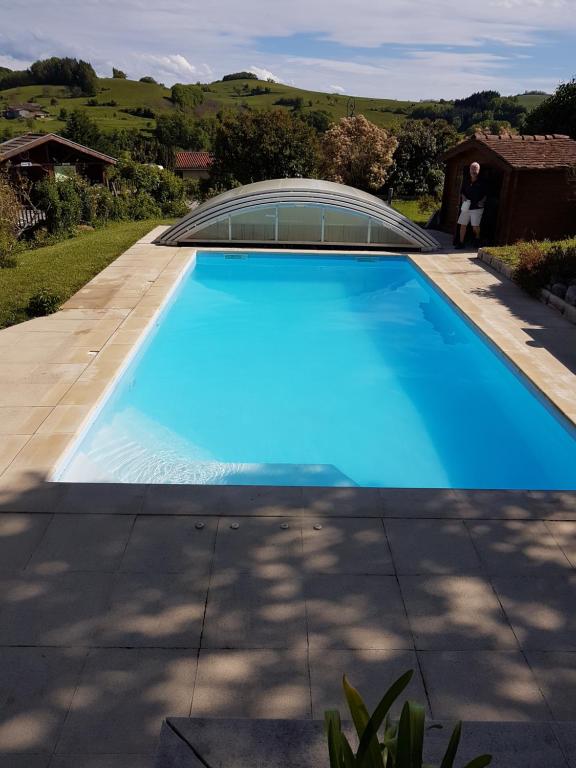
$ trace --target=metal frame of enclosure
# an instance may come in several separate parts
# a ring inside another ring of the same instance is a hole
[[[203,203],[165,231],[155,242],[164,245],[222,244],[291,245],[326,247],[338,246],[404,250],[432,251],[439,247],[439,243],[428,233],[375,196],[351,187],[321,180],[296,178],[258,182],[227,191]]]

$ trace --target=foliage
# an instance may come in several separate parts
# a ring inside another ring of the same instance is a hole
[[[394,188],[395,193],[403,197],[411,197],[423,195],[432,195],[438,197],[441,191],[444,176],[442,160],[442,154],[459,140],[456,130],[444,120],[426,121],[408,120],[401,127],[397,133],[398,144],[394,153],[392,166],[388,179],[388,185]]]
[[[343,118],[327,130],[322,138],[323,172],[326,179],[357,187],[361,189],[376,190],[381,188],[386,180],[394,152],[398,144],[397,139],[381,128],[368,121],[363,115],[354,117]]]
[[[413,671],[409,670],[391,685],[372,714],[370,715],[359,693],[349,683],[345,675],[343,679],[344,691],[350,712],[359,739],[358,750],[354,753],[342,729],[340,714],[336,709],[325,712],[325,724],[331,768],[426,768],[423,758],[425,731],[425,708],[413,701],[406,701],[402,708],[398,724],[391,723],[389,713],[392,706],[402,693],[412,678]],[[440,768],[453,768],[461,736],[461,723],[457,723],[450,737]],[[468,762],[464,768],[483,768],[491,763],[491,755],[482,755]],[[378,737],[378,731],[384,726],[382,743]]]
[[[140,77],[139,82],[144,83],[154,84],[157,85],[158,83],[153,77],[149,76],[145,76],[141,78]]]
[[[453,102],[442,101],[415,105],[410,111],[410,116],[415,119],[443,119],[449,122],[459,131],[466,132],[471,126],[489,121],[506,121],[513,127],[520,127],[527,113],[526,109],[520,102],[517,97],[503,97],[496,91],[487,90],[474,93],[467,97]]]
[[[333,122],[330,114],[324,110],[312,110],[307,112],[303,112],[299,115],[300,119],[309,125],[318,133],[325,133]]]
[[[222,79],[222,82],[225,82],[235,80],[258,80],[257,75],[251,72],[242,71],[225,75]]]
[[[34,62],[29,69],[32,84],[66,85],[72,88],[78,88],[81,93],[93,97],[96,93],[97,77],[92,65],[87,62],[71,58],[65,58],[51,57],[51,58]]]
[[[512,277],[524,290],[533,295],[538,295],[540,290],[555,283],[567,283],[571,280],[576,278],[576,242],[572,241],[543,244],[535,241],[518,244],[518,260],[513,272]]]
[[[546,99],[529,114],[525,122],[525,129],[526,133],[545,134],[552,134],[556,133],[569,135],[572,139],[576,139],[576,78],[570,81],[559,85],[554,94]]]
[[[119,69],[113,67],[112,70],[112,77],[115,79],[127,79],[127,77],[126,73]]]
[[[17,240],[19,227],[18,222],[21,205],[16,191],[10,182],[8,174],[0,170],[0,268],[15,266],[14,255],[17,245]]]
[[[57,311],[60,305],[61,301],[60,297],[56,294],[44,288],[39,291],[30,297],[26,308],[26,312],[29,317],[38,317],[48,315]]]
[[[210,129],[207,121],[191,119],[188,115],[180,111],[174,112],[158,116],[155,132],[155,136],[160,143],[166,146],[190,150],[199,150],[207,148],[210,143]]]
[[[43,289],[59,296],[63,302],[154,226],[162,222],[158,220],[149,220],[144,222],[124,222],[81,234],[49,246],[26,251],[18,251],[17,266],[13,269],[0,271],[0,328],[27,319],[26,308],[31,297]]]
[[[215,157],[212,172],[213,184],[228,187],[233,179],[242,184],[268,179],[304,176],[315,176],[317,172],[317,140],[315,130],[286,111],[272,110],[264,112],[249,112],[230,114],[223,117],[215,132],[213,152]]]
[[[49,234],[61,234],[73,230],[78,224],[82,223],[83,204],[82,195],[87,185],[82,179],[78,178],[67,179],[59,182],[52,178],[46,178],[34,184],[32,191],[32,199],[34,204],[45,213],[46,218],[45,222]]]
[[[175,106],[182,110],[187,111],[192,110],[203,102],[204,98],[204,95],[200,87],[189,84],[176,84],[172,86],[171,93],[171,99]]]
[[[291,107],[295,110],[301,110],[304,105],[304,99],[301,97],[282,97],[275,100],[275,105]]]
[[[160,215],[173,216],[183,216],[187,209],[185,197],[185,186],[182,180],[170,171],[154,165],[147,165],[136,163],[130,160],[125,160],[118,163],[113,172],[112,179],[119,187],[127,202],[127,217],[135,219],[142,219]]]
[[[86,112],[80,109],[75,109],[67,114],[65,127],[62,135],[71,140],[92,148],[97,148],[100,142],[101,134],[97,125]]]

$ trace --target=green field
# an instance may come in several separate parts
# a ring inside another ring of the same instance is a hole
[[[84,233],[53,245],[22,252],[17,256],[17,266],[10,268],[0,268],[0,328],[28,319],[25,309],[31,296],[44,289],[58,295],[61,301],[65,301],[124,251],[154,227],[167,221],[147,220],[145,221],[114,223],[104,228]]]
[[[87,106],[88,97],[68,98],[68,89],[62,86],[28,86],[0,91],[0,112],[4,105],[26,102],[34,102],[43,106],[50,114],[52,118],[32,121],[0,119],[0,130],[7,128],[15,135],[30,131],[55,132],[63,129],[63,122],[57,119],[61,108],[68,110],[79,108],[86,110],[103,131],[133,128],[150,132],[155,126],[154,120],[134,116],[121,111],[128,108],[148,107],[156,113],[169,112],[174,108],[170,100],[170,90],[160,85],[120,79],[99,78],[96,99],[102,106]],[[353,110],[355,114],[364,114],[369,120],[382,127],[389,127],[400,124],[405,118],[405,112],[417,102],[359,97],[304,90],[287,85],[250,80],[234,80],[209,84],[209,90],[204,95],[204,102],[197,110],[198,117],[212,115],[224,108],[236,108],[246,105],[260,109],[278,108],[291,109],[274,104],[281,98],[302,98],[304,112],[314,110],[325,110],[336,120],[347,115]],[[246,84],[248,88],[269,87],[272,92],[253,96],[237,93]],[[519,96],[520,103],[531,109],[545,97],[537,95]],[[104,105],[110,101],[116,102],[115,106]],[[56,98],[57,104],[49,103]]]

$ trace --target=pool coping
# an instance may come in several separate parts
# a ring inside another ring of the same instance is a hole
[[[34,511],[53,509],[54,499],[77,484],[49,483],[51,474],[64,457],[134,355],[190,265],[198,248],[158,246],[151,242],[163,228],[157,227],[128,249],[65,303],[59,312],[0,331],[0,372],[4,391],[0,396],[0,429],[3,445],[0,454],[0,505],[2,509]],[[561,338],[570,328],[576,337],[575,327],[510,284],[507,303],[490,294],[490,287],[502,280],[470,255],[448,253],[405,255],[454,306],[571,422],[576,425],[576,375],[542,346],[536,347],[522,320],[522,312],[533,314],[532,326],[545,323]],[[273,494],[276,498],[298,497],[298,515],[306,507],[305,498],[324,493],[327,498],[336,498],[357,499],[370,515],[371,499],[378,499],[377,510],[381,514],[381,501],[396,489],[315,489],[277,488]],[[272,490],[256,486],[221,488],[186,486],[202,499],[208,490],[215,502],[214,511],[226,508],[231,490],[245,499],[249,511],[251,499],[258,499],[258,514],[262,514],[262,498],[268,498]],[[128,497],[142,499],[147,495],[146,486],[122,486],[115,484],[85,484],[92,487],[104,485],[111,510],[121,511]],[[430,499],[465,498],[456,491],[415,489],[422,498],[426,492]],[[166,499],[172,499],[177,487],[162,486]],[[370,257],[383,256],[398,258],[398,253],[370,252]],[[243,251],[239,248],[202,248],[201,251]],[[254,251],[286,253],[286,250],[262,248]],[[406,498],[415,490],[403,489]],[[503,495],[516,492],[493,491]],[[158,498],[158,485],[152,494]]]

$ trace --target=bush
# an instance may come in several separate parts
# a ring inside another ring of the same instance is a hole
[[[171,172],[155,165],[145,165],[126,160],[117,165],[114,172],[114,178],[119,184],[123,193],[127,195],[129,199],[128,205],[130,217],[138,219],[159,216],[163,214],[167,216],[183,216],[187,209],[184,181]],[[130,197],[131,193],[135,197],[141,196],[136,200]],[[145,216],[142,211],[148,211]],[[138,214],[133,216],[131,211]]]
[[[518,244],[519,256],[517,265],[513,272],[513,279],[525,290],[532,295],[538,295],[540,290],[555,283],[567,283],[572,279],[576,278],[576,243],[541,243],[532,241]]]
[[[14,256],[18,240],[18,222],[20,206],[20,202],[16,191],[10,182],[8,175],[0,172],[0,268],[15,266],[16,261]]]
[[[45,179],[33,185],[32,194],[33,203],[41,210],[45,212],[46,218],[46,226],[50,234],[61,234],[71,230],[82,221],[82,212],[83,206],[80,188],[81,180],[71,179],[59,182],[53,179]]]
[[[336,709],[325,712],[325,726],[329,752],[330,768],[425,768],[423,753],[425,730],[425,708],[414,701],[405,701],[398,724],[390,722],[389,711],[409,683],[413,674],[412,669],[403,675],[389,688],[371,716],[358,692],[349,684],[345,675],[343,681],[344,691],[359,741],[358,748],[355,754],[342,730],[340,714]],[[461,736],[461,722],[454,727],[441,763],[441,768],[453,768]],[[463,768],[483,768],[491,763],[491,755],[481,755],[467,763]],[[378,737],[378,731],[384,726],[382,743]]]
[[[57,311],[61,301],[59,296],[46,289],[41,289],[38,293],[34,294],[30,299],[26,307],[26,312],[29,317],[38,317],[48,315]]]

